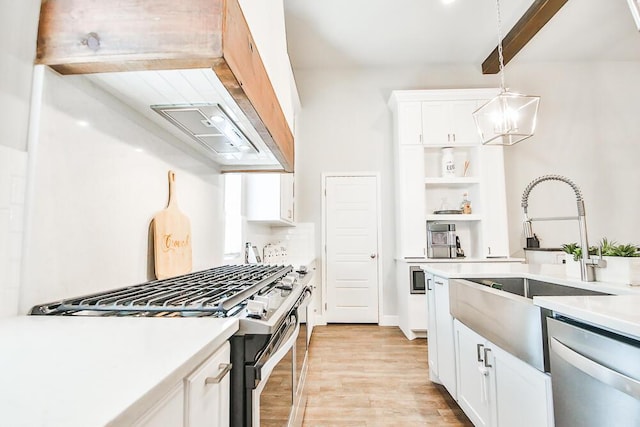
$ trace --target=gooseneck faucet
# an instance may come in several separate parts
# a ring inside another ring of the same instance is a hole
[[[600,256],[600,260],[591,260],[589,257],[589,250],[584,203],[581,191],[577,185],[571,180],[563,176],[557,175],[545,175],[535,179],[527,185],[522,196],[521,203],[524,213],[524,222],[523,220],[524,233],[526,238],[534,236],[531,225],[532,221],[547,221],[578,220],[580,236],[580,246],[582,250],[582,257],[580,261],[581,280],[590,282],[595,280],[595,267],[605,267],[605,263]],[[534,187],[545,181],[559,181],[568,184],[573,190],[576,196],[578,216],[565,217],[552,217],[528,218],[528,200],[530,193]]]

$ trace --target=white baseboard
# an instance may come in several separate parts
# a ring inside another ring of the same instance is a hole
[[[327,324],[325,317],[321,315],[316,315],[314,319],[314,325],[324,326],[328,325]]]
[[[397,315],[385,315],[380,318],[379,323],[380,326],[398,326],[399,324],[399,316]]]
[[[396,315],[387,315],[382,317],[379,321],[379,326],[399,326],[399,317]],[[316,315],[314,319],[314,325],[323,326],[328,324],[324,316]]]

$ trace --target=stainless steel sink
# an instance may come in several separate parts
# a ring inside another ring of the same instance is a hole
[[[604,295],[604,293],[552,283],[540,281],[532,279],[520,278],[498,278],[482,279],[472,278],[467,280],[517,295],[531,299],[535,296],[565,296],[588,295]]]
[[[449,280],[450,292],[450,309],[452,316],[490,341],[541,371],[549,372],[547,335],[545,318],[552,314],[547,310],[534,305],[532,300],[534,296],[601,295],[607,295],[604,293],[525,278],[473,278],[469,279],[453,279]]]

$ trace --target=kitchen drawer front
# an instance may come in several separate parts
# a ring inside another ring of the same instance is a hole
[[[211,356],[191,374],[185,380],[185,427],[197,427],[216,426],[225,427],[229,425],[230,372],[230,343],[226,343]]]

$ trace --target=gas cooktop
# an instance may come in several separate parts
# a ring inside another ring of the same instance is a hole
[[[286,277],[294,269],[290,266],[264,265],[232,265],[219,267],[162,280],[156,280],[140,284],[79,297],[65,299],[57,302],[34,306],[29,314],[36,315],[89,315],[112,316],[203,316],[226,317],[239,316],[248,304],[256,305],[254,301],[265,301],[265,296],[275,294],[274,288],[285,292],[291,291],[295,280]]]

